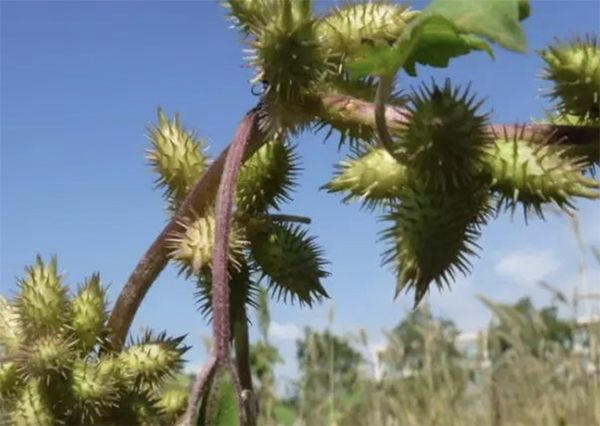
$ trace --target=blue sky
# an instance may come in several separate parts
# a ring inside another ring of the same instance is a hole
[[[57,253],[60,268],[73,286],[95,271],[99,271],[113,301],[139,258],[167,221],[161,193],[153,189],[153,177],[143,154],[148,145],[145,126],[155,119],[156,108],[161,105],[169,114],[178,111],[186,127],[197,130],[207,141],[214,156],[228,143],[240,118],[256,101],[247,82],[253,72],[244,66],[241,39],[225,20],[225,9],[213,1],[127,2],[1,2],[1,195],[0,294],[12,295],[16,280],[38,252],[46,258]],[[366,328],[374,345],[382,340],[381,330],[393,327],[411,307],[411,294],[392,300],[395,282],[392,272],[379,266],[383,245],[377,242],[381,225],[375,216],[354,205],[343,206],[338,197],[317,191],[330,177],[335,163],[342,157],[334,138],[323,144],[321,135],[305,133],[296,140],[304,169],[294,200],[283,212],[312,216],[311,234],[317,234],[331,264],[325,285],[332,299],[313,309],[272,303],[272,337],[289,360],[281,374],[293,376],[293,339],[304,325],[324,327],[330,307],[335,309],[335,329],[344,333]],[[539,304],[549,299],[534,283],[543,278],[569,292],[577,283],[580,258],[567,219],[549,214],[546,222],[534,219],[526,227],[520,215],[499,217],[486,228],[480,242],[483,249],[469,277],[458,279],[450,293],[433,291],[429,300],[437,313],[452,317],[465,331],[484,326],[489,316],[475,295],[508,301],[530,293]],[[593,1],[545,1],[532,3],[532,17],[524,24],[531,53],[522,56],[497,49],[495,63],[482,53],[456,59],[447,70],[421,69],[419,79],[400,76],[404,88],[433,78],[468,83],[483,99],[495,122],[523,122],[542,115],[548,104],[539,91],[549,85],[539,78],[542,61],[533,53],[557,38],[568,39],[576,35],[597,32],[600,22],[600,3]],[[200,336],[211,332],[193,306],[193,284],[178,276],[171,266],[157,280],[136,317],[133,332],[144,326],[179,334],[188,333],[187,342],[195,347],[188,355],[192,367],[202,361],[204,354]],[[587,244],[600,243],[599,204],[580,202],[580,219]],[[590,289],[600,289],[599,270],[587,256],[587,281]],[[320,11],[335,3],[316,2]]]

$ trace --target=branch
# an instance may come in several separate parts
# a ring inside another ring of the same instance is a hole
[[[192,213],[202,215],[208,206],[214,202],[214,198],[218,187],[229,148],[228,146],[212,164],[194,186],[176,213],[148,249],[133,271],[118,297],[112,310],[108,323],[111,333],[109,337],[109,344],[111,349],[118,350],[122,347],[136,312],[149,288],[167,264],[169,251],[167,247],[167,240],[174,232],[181,231],[183,219]],[[247,159],[266,142],[266,133],[259,125],[254,114],[250,112],[246,115],[246,119],[253,114],[249,136],[250,140],[246,155]]]
[[[228,259],[229,237],[231,226],[235,191],[237,176],[242,165],[245,152],[251,140],[253,131],[258,121],[258,110],[261,106],[247,114],[242,122],[238,127],[228,151],[223,169],[216,200],[216,210],[215,239],[213,252],[212,283],[213,331],[213,346],[211,355],[206,365],[198,376],[188,403],[184,424],[191,425],[194,417],[202,394],[208,384],[208,378],[215,368],[224,368],[230,371],[235,388],[238,405],[239,425],[245,424],[244,405],[242,399],[242,390],[237,370],[229,358],[230,336],[230,327],[229,304],[230,294],[228,270]]]
[[[292,222],[306,224],[311,224],[311,218],[303,216],[284,214],[267,214],[269,219],[275,222]]]
[[[375,117],[376,107],[375,103],[362,100],[351,96],[331,93],[323,93],[313,96],[307,106],[313,114],[329,122],[333,121],[350,124],[367,126],[373,129],[378,129]],[[598,139],[600,135],[600,125],[590,125],[584,126],[572,125],[538,124],[532,123],[524,125],[524,137],[528,137],[535,133],[547,136],[553,135],[559,143],[575,145],[582,147],[598,149]],[[385,123],[390,133],[400,132],[409,120],[408,110],[397,106],[385,105]],[[521,131],[522,125],[511,125],[493,124],[487,130],[501,135],[505,130],[511,134],[517,131]]]

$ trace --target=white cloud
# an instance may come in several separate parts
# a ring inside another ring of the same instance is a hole
[[[291,323],[285,323],[271,322],[269,329],[269,336],[274,339],[287,340],[291,340],[293,341],[301,338],[301,332],[300,328],[296,325]]]
[[[495,266],[494,271],[499,275],[509,279],[517,284],[531,287],[536,286],[539,281],[544,279],[559,270],[560,266],[560,261],[553,250],[528,250],[524,251],[516,251],[501,258]]]

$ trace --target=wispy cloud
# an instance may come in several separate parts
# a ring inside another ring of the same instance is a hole
[[[269,336],[274,339],[287,340],[295,340],[300,339],[302,334],[300,329],[297,325],[290,323],[285,323],[271,322],[269,329]]]
[[[494,270],[498,275],[509,279],[517,284],[529,287],[533,287],[541,280],[546,278],[560,269],[561,264],[556,254],[553,250],[546,249],[544,250],[521,250],[513,252],[501,258],[496,264]]]

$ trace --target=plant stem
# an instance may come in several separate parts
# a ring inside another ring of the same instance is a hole
[[[233,208],[233,200],[237,176],[242,164],[245,150],[251,137],[252,130],[257,120],[257,112],[251,111],[244,119],[236,131],[234,138],[229,150],[224,166],[216,200],[215,218],[215,239],[213,252],[212,279],[212,294],[214,353],[219,360],[227,359],[229,355],[230,334],[229,299],[230,291],[228,279],[228,260],[229,236],[231,227]]]
[[[308,217],[295,215],[281,214],[269,214],[268,216],[272,221],[277,222],[294,222],[298,223],[309,224],[311,223],[311,219]]]
[[[213,332],[213,347],[208,361],[198,376],[189,399],[188,406],[183,424],[190,426],[194,418],[203,392],[208,384],[208,379],[215,369],[223,368],[229,371],[233,380],[238,404],[239,424],[243,426],[246,422],[245,411],[242,396],[242,389],[237,371],[229,357],[230,333],[229,300],[230,292],[228,278],[228,249],[233,210],[233,201],[237,176],[243,163],[243,159],[256,131],[265,137],[266,131],[262,129],[259,114],[260,104],[246,115],[236,130],[233,140],[226,154],[216,199],[215,219],[215,243],[213,251],[212,284]]]
[[[376,104],[349,96],[333,93],[320,93],[312,97],[305,107],[311,110],[313,115],[344,123],[359,124],[376,129],[375,112]],[[553,135],[554,140],[559,143],[588,147],[598,149],[598,138],[600,134],[600,126],[596,125],[579,126],[575,125],[560,125],[545,123],[533,123],[524,125],[515,125],[491,124],[487,129],[492,133],[503,134],[505,128],[510,135],[524,128],[523,136],[527,138],[535,133],[547,136]],[[386,105],[384,111],[385,121],[388,131],[395,133],[403,130],[410,117],[406,109],[396,106]],[[600,161],[596,155],[595,163]]]
[[[111,330],[110,342],[111,347],[117,350],[121,348],[138,308],[151,285],[166,265],[168,260],[168,251],[166,241],[173,232],[181,229],[180,220],[193,211],[201,215],[209,204],[213,202],[220,179],[228,149],[227,147],[219,156],[190,192],[175,215],[155,240],[136,266],[121,292],[112,310],[108,323]],[[331,93],[322,93],[313,96],[301,109],[308,116],[318,116],[348,123],[361,124],[375,129],[375,104],[346,95]],[[525,125],[525,132],[539,132],[546,135],[553,134],[562,142],[574,145],[589,146],[593,149],[597,149],[597,140],[599,132],[598,126],[585,126],[538,124]],[[394,132],[401,131],[408,118],[406,110],[400,107],[387,105],[384,110],[385,122],[389,131]],[[252,140],[246,152],[247,158],[265,143],[265,132],[255,125],[251,136]],[[516,131],[517,125],[504,126],[496,124],[490,126],[490,130],[501,133],[505,127],[509,132]],[[591,155],[595,162],[599,162],[598,155]]]
[[[246,424],[250,426],[256,424],[254,404],[256,400],[252,379],[251,365],[250,360],[250,348],[248,330],[248,323],[246,315],[246,306],[242,304],[240,315],[240,320],[233,325],[234,335],[235,362],[240,381],[241,389],[247,393],[249,399],[244,402],[244,409],[246,413]]]
[[[381,75],[376,91],[374,110],[374,114],[375,126],[380,143],[384,148],[393,158],[398,158],[394,148],[394,143],[390,135],[386,121],[386,104],[393,82],[393,74],[389,75]]]
[[[150,287],[167,264],[169,251],[167,247],[167,240],[174,232],[182,230],[181,221],[192,212],[198,215],[202,215],[208,206],[214,201],[229,148],[228,146],[211,165],[194,186],[174,216],[157,237],[136,266],[122,290],[112,310],[108,323],[111,333],[109,337],[109,344],[111,349],[118,350],[122,347],[136,312]],[[252,119],[252,124],[249,136],[251,140],[246,151],[246,159],[266,142],[266,132],[261,128],[256,120]]]

